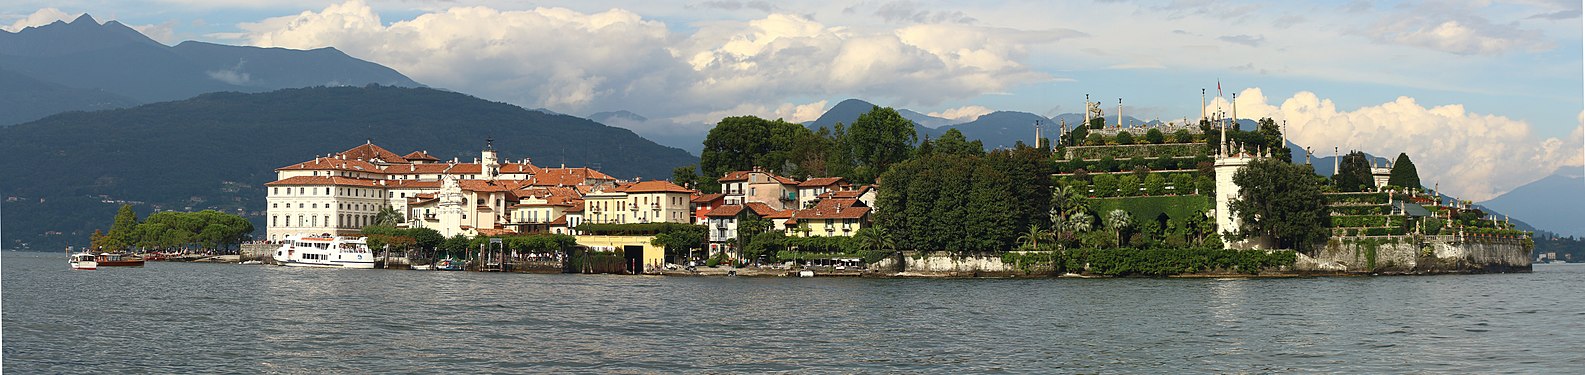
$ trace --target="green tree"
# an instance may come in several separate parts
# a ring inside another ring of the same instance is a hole
[[[1143,183],[1146,194],[1154,196],[1165,195],[1167,191],[1166,188],[1167,183],[1166,178],[1159,173],[1148,174]]]
[[[1231,211],[1242,223],[1235,233],[1236,238],[1266,237],[1275,241],[1278,247],[1308,252],[1328,236],[1329,216],[1320,188],[1307,167],[1271,159],[1258,159],[1234,173],[1233,182],[1240,187],[1239,195],[1231,203]]]
[[[1107,213],[1104,224],[1108,230],[1116,233],[1117,243],[1120,247],[1123,244],[1122,239],[1123,232],[1133,225],[1133,218],[1128,212],[1120,209],[1116,209]]]
[[[1188,143],[1193,142],[1193,137],[1189,130],[1185,129],[1181,129],[1174,132],[1172,138],[1173,142],[1180,143]]]
[[[1424,188],[1422,184],[1415,166],[1406,153],[1400,153],[1394,162],[1392,166],[1388,184],[1413,189],[1419,189]]]
[[[1105,118],[1103,117],[1090,118],[1089,129],[1105,129]]]
[[[1165,142],[1165,134],[1156,128],[1152,128],[1145,134],[1145,140],[1152,144],[1161,144]]]
[[[133,210],[131,204],[124,204],[120,206],[109,231],[106,235],[105,241],[101,242],[102,250],[111,252],[124,251],[138,242],[135,229],[139,222],[137,215]]]
[[[380,208],[379,212],[375,215],[374,225],[394,227],[400,223],[405,222],[404,215],[393,207],[388,205],[385,205]]]
[[[1085,140],[1085,145],[1090,146],[1100,146],[1106,144],[1106,137],[1099,133],[1089,133]]]
[[[1025,232],[1021,233],[1018,239],[1021,247],[1033,250],[1039,248],[1039,242],[1043,240],[1049,241],[1051,237],[1051,233],[1036,225],[1030,225]]]
[[[670,259],[684,258],[692,249],[702,249],[707,238],[707,227],[696,225],[675,226],[655,235],[651,243],[652,245],[664,247]]]
[[[1189,195],[1194,193],[1193,181],[1194,181],[1193,175],[1185,173],[1173,174],[1172,181],[1173,193],[1177,195]]]
[[[938,138],[933,144],[933,152],[951,155],[958,155],[962,156],[973,155],[984,155],[984,148],[982,142],[978,140],[970,142],[966,138],[959,130],[955,129],[950,129]]]
[[[854,236],[854,240],[864,254],[865,261],[872,263],[891,255],[895,253],[897,246],[895,239],[888,232],[882,228],[873,226],[861,228]]]
[[[1113,197],[1118,196],[1118,179],[1115,175],[1107,174],[1093,176],[1093,186],[1096,196],[1103,197]]]
[[[672,172],[672,182],[679,185],[696,189],[704,189],[708,185],[714,185],[714,189],[719,190],[719,184],[712,183],[714,181],[707,182],[702,179],[697,172],[698,169],[696,165],[688,165],[674,168]]]
[[[1083,145],[1084,141],[1089,135],[1088,128],[1081,126],[1069,131],[1065,136],[1065,144],[1069,146],[1078,146]]]
[[[467,237],[461,234],[457,234],[445,239],[439,247],[441,251],[445,252],[448,257],[455,257],[458,255],[466,256],[471,249],[470,244],[471,240]]]
[[[1130,132],[1124,131],[1120,131],[1115,137],[1116,142],[1120,145],[1131,145],[1135,142],[1133,137]]]
[[[863,182],[870,182],[883,173],[893,164],[909,158],[917,138],[913,122],[903,117],[893,108],[877,106],[857,119],[847,131],[847,145],[851,148],[855,162],[854,181]]]
[[[1375,186],[1367,157],[1363,152],[1355,151],[1343,156],[1337,171],[1332,177],[1334,186],[1340,191],[1347,192],[1356,192],[1365,191]]]
[[[1272,155],[1279,160],[1286,162],[1292,162],[1291,151],[1283,141],[1281,127],[1272,118],[1262,118],[1257,121],[1257,127],[1254,132],[1259,137],[1253,137],[1253,143],[1263,145],[1264,148],[1271,150]]]
[[[403,235],[413,238],[415,242],[414,245],[421,249],[432,250],[439,248],[447,239],[437,231],[429,228],[410,228],[403,231]]]
[[[1140,195],[1140,180],[1136,175],[1130,174],[1128,175],[1124,175],[1118,179],[1118,186],[1119,192],[1118,196],[1125,197],[1137,196]]]
[[[701,155],[700,164],[704,179],[711,182],[731,171],[749,170],[756,166],[760,166],[784,172],[797,165],[793,153],[798,143],[815,141],[815,134],[801,125],[789,123],[781,120],[768,120],[753,116],[724,117],[707,135]],[[706,189],[713,189],[708,186],[700,186]]]

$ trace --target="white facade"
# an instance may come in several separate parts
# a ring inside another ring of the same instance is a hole
[[[357,235],[364,226],[372,225],[382,208],[389,207],[402,214],[408,226],[432,228],[448,236],[480,229],[497,230],[508,222],[513,190],[536,183],[534,173],[542,170],[526,162],[502,164],[495,150],[487,145],[474,164],[440,163],[423,151],[409,154],[410,160],[369,143],[346,151],[277,169],[277,180],[267,184],[266,238],[272,241],[281,241],[292,236]],[[592,170],[577,170],[587,177],[578,180],[606,181],[607,176]],[[435,199],[417,199],[421,194]],[[558,179],[556,185],[576,186],[564,184]]]

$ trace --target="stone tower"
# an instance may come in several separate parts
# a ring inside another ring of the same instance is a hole
[[[456,176],[447,174],[443,178],[443,183],[438,194],[439,200],[437,218],[439,228],[435,228],[444,236],[449,237],[462,232],[460,228],[464,221],[464,208],[467,202]]]
[[[486,147],[483,150],[480,160],[481,170],[481,179],[493,179],[500,175],[500,165],[497,152],[493,148],[493,139],[487,139]]]

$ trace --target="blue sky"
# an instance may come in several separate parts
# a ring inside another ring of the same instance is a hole
[[[1448,191],[1481,201],[1563,168],[1585,168],[1584,72],[1580,1],[1069,1],[757,1],[723,0],[672,2],[402,0],[302,1],[214,0],[54,1],[14,0],[0,6],[0,26],[12,31],[88,12],[101,21],[119,20],[169,45],[185,40],[293,48],[337,47],[351,55],[393,67],[421,82],[486,98],[577,115],[626,109],[654,119],[634,130],[644,132],[699,131],[723,116],[745,114],[805,121],[850,96],[967,121],[990,110],[1015,110],[1047,115],[1076,111],[1087,92],[1111,112],[1120,96],[1129,115],[1167,120],[1198,116],[1200,88],[1240,93],[1238,114],[1288,120],[1292,140],[1321,149],[1339,147],[1387,155],[1408,152],[1429,181],[1460,181]]]

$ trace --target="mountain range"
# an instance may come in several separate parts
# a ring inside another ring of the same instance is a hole
[[[1482,206],[1523,219],[1536,228],[1549,231],[1566,236],[1585,237],[1585,198],[1585,172],[1575,168],[1563,168],[1551,175],[1531,183],[1519,187],[1492,199],[1477,203]]]
[[[551,114],[441,90],[370,85],[363,87],[316,87],[257,93],[210,93],[185,100],[148,104],[130,108],[57,114],[41,120],[0,128],[0,146],[8,155],[0,163],[0,195],[4,200],[4,247],[21,249],[22,242],[43,250],[84,243],[94,228],[105,228],[120,202],[137,202],[137,211],[215,209],[244,214],[257,221],[264,210],[263,184],[276,179],[274,169],[371,142],[399,153],[423,150],[439,158],[473,161],[491,137],[503,160],[529,159],[538,166],[590,166],[619,178],[668,179],[674,167],[698,163],[698,159],[684,151],[655,144],[630,131],[571,116]]]
[[[305,50],[235,46],[189,41],[173,46],[166,46],[117,21],[99,22],[85,14],[70,22],[59,21],[14,32],[0,31],[0,82],[6,90],[0,90],[0,126],[27,122],[65,111],[110,109],[155,102],[186,99],[203,93],[224,91],[261,92],[284,88],[375,84],[410,87],[423,86],[393,69],[351,57],[333,48]]]

